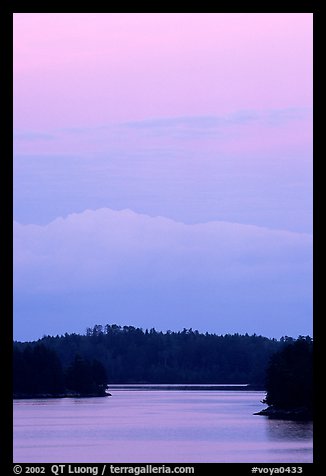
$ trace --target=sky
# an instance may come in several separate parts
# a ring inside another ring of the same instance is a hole
[[[83,331],[96,324],[114,323],[162,330],[190,328],[217,333],[255,333],[273,337],[312,334],[312,14],[306,13],[116,14],[14,13],[14,337],[19,340],[32,340],[44,336]]]

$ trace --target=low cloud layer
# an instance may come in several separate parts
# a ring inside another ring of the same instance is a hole
[[[45,226],[14,224],[14,268],[15,316],[16,338],[28,335],[28,329],[32,323],[33,333],[30,338],[40,337],[44,333],[58,333],[68,331],[84,331],[85,327],[97,323],[113,322],[165,329],[189,327],[221,333],[232,332],[254,332],[273,336],[306,334],[312,330],[307,324],[311,316],[312,238],[309,234],[295,233],[227,222],[213,222],[189,225],[161,217],[151,217],[128,210],[116,211],[106,208],[70,215],[65,219],[59,218]]]

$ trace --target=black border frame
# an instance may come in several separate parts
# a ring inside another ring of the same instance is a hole
[[[5,104],[5,112],[3,124],[8,128],[3,135],[2,146],[6,150],[2,156],[2,182],[1,193],[3,193],[1,221],[3,225],[1,242],[3,279],[2,284],[2,330],[0,350],[0,360],[5,368],[2,372],[0,428],[0,467],[4,474],[13,474],[13,455],[12,372],[13,314],[13,232],[12,228],[13,208],[13,142],[13,48],[12,44],[13,32],[12,22],[14,13],[49,13],[54,12],[71,13],[87,13],[76,6],[55,2],[29,2],[28,6],[25,2],[13,1],[9,6],[6,0],[0,8],[0,29],[2,53],[0,56],[3,85],[1,89],[1,105]],[[318,414],[323,412],[320,402],[322,393],[321,359],[321,333],[320,324],[321,280],[320,227],[322,222],[321,207],[321,183],[322,173],[321,158],[318,152],[320,148],[320,108],[321,88],[320,33],[322,26],[320,2],[305,2],[294,9],[284,2],[274,2],[269,5],[263,4],[251,5],[245,4],[246,11],[232,3],[233,12],[225,5],[219,5],[219,11],[212,12],[210,5],[201,5],[205,12],[190,11],[196,13],[233,13],[237,12],[248,13],[313,13],[314,39],[313,65],[314,83],[314,128],[313,195],[314,207],[313,244],[314,252],[313,265],[314,287],[313,291],[314,311],[313,326],[314,348],[314,378],[315,400],[314,439],[314,462],[310,464],[278,464],[220,463],[180,464],[180,466],[195,466],[195,474],[206,474],[214,470],[223,474],[250,474],[253,466],[261,468],[294,466],[303,467],[303,475],[314,474],[321,474],[322,454],[323,450],[321,441],[322,425]],[[91,6],[93,11],[107,13],[99,2],[93,2]],[[153,3],[148,5],[139,5],[141,11],[136,13],[152,12]],[[50,470],[51,464],[35,465],[28,466],[46,466],[46,474],[52,474]],[[125,464],[125,466],[142,466],[138,465]],[[165,10],[170,11],[167,4]],[[118,8],[115,12],[122,11]]]

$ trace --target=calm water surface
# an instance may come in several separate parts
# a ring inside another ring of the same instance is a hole
[[[259,401],[265,396],[263,392],[252,391],[158,390],[154,391],[113,389],[112,397],[104,398],[78,399],[16,400],[14,404],[14,462],[25,462],[97,463],[106,462],[120,463],[133,462],[174,463],[181,462],[280,462],[294,463],[312,462],[312,424],[308,423],[273,420],[252,414],[264,407]]]

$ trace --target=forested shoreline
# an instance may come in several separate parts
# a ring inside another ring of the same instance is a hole
[[[200,332],[188,328],[178,332],[167,331],[145,330],[131,326],[108,325],[104,326],[98,325],[87,329],[85,334],[67,334],[60,336],[46,336],[34,342],[14,342],[14,396],[19,397],[31,395],[60,396],[68,395],[83,396],[106,395],[106,385],[135,383],[142,384],[248,384],[254,387],[266,388],[266,373],[271,357],[296,340],[290,337],[284,337],[279,340],[256,335],[234,334],[219,335]]]
[[[265,384],[266,394],[266,398],[262,401],[269,406],[256,414],[275,418],[290,419],[309,420],[313,420],[313,343],[311,338],[301,338],[289,343],[279,351],[272,355],[267,367]]]
[[[97,397],[109,395],[106,391],[108,379],[104,366],[100,362],[95,359],[89,360],[82,358],[78,353],[68,366],[64,367],[61,362],[56,352],[46,347],[44,344],[37,343],[34,345],[28,345],[22,351],[15,346],[13,354],[13,394],[14,398],[29,398],[78,397]]]

